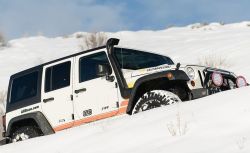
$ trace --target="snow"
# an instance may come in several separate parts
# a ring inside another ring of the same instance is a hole
[[[71,153],[84,152],[93,153],[98,152],[121,153],[125,152],[148,153],[156,152],[163,153],[167,152],[176,153],[182,152],[189,153],[225,153],[250,152],[250,124],[249,120],[250,112],[250,103],[248,102],[250,89],[249,87],[233,90],[196,100],[149,111],[132,116],[125,115],[96,122],[70,129],[51,135],[37,138],[18,143],[0,146],[0,153],[33,152],[42,153],[46,152],[51,153]],[[250,22],[239,23],[223,25],[218,23],[212,23],[208,25],[195,24],[184,27],[174,27],[158,31],[123,31],[115,33],[107,33],[109,37],[115,37],[120,38],[120,45],[126,47],[152,51],[158,53],[170,56],[176,62],[195,64],[206,57],[215,57],[226,61],[225,67],[239,75],[246,76],[248,81],[250,77],[249,64],[250,66]],[[79,52],[81,47],[79,46],[82,41],[78,36],[88,34],[79,32],[66,37],[49,38],[42,36],[23,38],[9,41],[10,47],[0,49],[0,90],[7,90],[8,82],[10,75],[19,71],[68,55]]]
[[[70,129],[51,135],[28,140],[23,142],[6,145],[0,147],[0,153],[18,153],[22,152],[27,153],[75,153],[79,152],[94,153],[106,152],[113,153],[125,153],[130,152],[137,153],[154,152],[163,153],[167,152],[176,153],[182,152],[189,153],[199,152],[206,153],[225,153],[250,152],[250,135],[249,131],[250,125],[249,119],[250,113],[250,104],[248,100],[250,97],[250,87],[243,88],[217,94],[197,100],[172,105],[161,108],[148,111],[131,116],[125,115],[96,122]],[[176,130],[176,135],[172,132]]]
[[[168,29],[157,31],[138,31],[134,32],[130,31],[123,31],[115,33],[107,33],[108,37],[113,37],[120,38],[120,45],[125,47],[134,48],[151,51],[169,56],[176,62],[180,62],[184,64],[196,64],[206,57],[213,57],[225,59],[226,63],[227,69],[236,72],[236,74],[243,75],[250,79],[250,72],[247,72],[250,61],[248,60],[250,56],[249,52],[250,50],[250,22],[243,22],[234,24],[222,25],[218,23],[212,23],[208,25],[204,25],[201,27],[192,29],[193,24],[186,27],[173,27]],[[9,41],[10,47],[0,49],[0,64],[1,68],[0,83],[0,90],[6,90],[7,88],[10,75],[25,69],[68,55],[81,51],[80,44],[84,42],[82,37],[88,34],[83,32],[82,32],[78,32],[69,36],[53,38],[49,38],[42,36],[22,38]]]

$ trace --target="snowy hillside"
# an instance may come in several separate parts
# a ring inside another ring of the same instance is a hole
[[[0,146],[0,153],[80,153],[82,152],[89,153],[164,153],[168,152],[173,153],[179,153],[183,152],[188,153],[250,153],[250,124],[249,120],[250,112],[249,94],[250,88],[248,87],[217,94],[205,98],[184,103],[181,103],[153,110],[132,116],[126,115],[96,122],[70,129],[51,135],[28,140],[23,142]]]
[[[57,133],[53,135],[42,137],[27,141],[4,146],[0,146],[0,153],[32,152],[51,153],[73,153],[84,152],[93,153],[98,152],[121,153],[125,152],[148,153],[164,152],[178,153],[182,152],[189,153],[194,153],[199,152],[206,153],[225,153],[250,152],[250,133],[249,135],[250,123],[249,121],[250,111],[249,95],[250,87],[244,88],[221,93],[201,99],[154,110],[143,113],[133,116],[122,116],[92,123]],[[183,27],[174,27],[159,31],[139,31],[135,32],[127,31],[123,31],[115,33],[107,33],[108,37],[113,37],[120,38],[120,46],[156,52],[170,56],[175,62],[196,64],[205,59],[212,59],[224,61],[223,67],[235,72],[236,74],[246,76],[249,83],[250,77],[250,73],[249,69],[250,61],[250,22],[243,22],[234,24],[222,25],[217,23],[213,23],[209,25],[196,24]],[[9,41],[9,47],[4,48],[0,48],[0,92],[7,90],[8,82],[10,75],[25,69],[68,55],[81,51],[80,45],[83,41],[78,35],[85,35],[88,33],[76,33],[68,36],[53,38],[49,38],[41,36],[24,38]]]
[[[215,23],[205,26],[198,24],[190,25],[186,27],[175,27],[159,31],[136,31],[138,32],[125,31],[114,33],[107,33],[108,37],[121,38],[120,45],[126,47],[152,51],[170,56],[175,62],[188,63],[197,63],[205,57],[214,57],[217,59],[221,58],[226,61],[226,66],[231,70],[250,78],[250,72],[247,72],[248,68],[246,65],[250,65],[249,57],[250,59],[250,22],[239,23],[226,25]],[[7,89],[9,76],[12,74],[39,64],[47,62],[57,58],[81,51],[79,46],[82,42],[82,38],[78,38],[79,32],[70,36],[53,38],[48,38],[41,36],[17,39],[9,42],[10,47],[8,48],[0,49],[0,91]],[[81,34],[86,35],[86,32]]]

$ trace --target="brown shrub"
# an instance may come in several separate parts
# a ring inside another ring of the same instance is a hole
[[[105,45],[105,44],[107,41],[107,35],[103,32],[98,32],[94,33],[90,33],[89,35],[85,36],[84,41],[79,44],[81,45],[79,45],[82,50],[90,49],[98,47]]]
[[[6,45],[6,40],[3,34],[3,33],[0,32],[0,47],[6,46],[7,44]]]
[[[226,67],[230,66],[226,58],[224,56],[224,58],[216,56],[217,55],[206,55],[208,56],[204,56],[204,57],[199,59],[199,65],[200,65],[216,68],[228,68]]]

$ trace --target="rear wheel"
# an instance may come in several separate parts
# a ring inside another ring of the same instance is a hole
[[[181,102],[180,98],[176,95],[168,91],[162,90],[154,90],[146,93],[139,99],[133,109],[132,114],[135,114],[144,111],[159,107],[172,104],[179,102]]]
[[[33,126],[25,126],[18,128],[12,135],[11,137],[12,141],[12,142],[16,142],[25,140],[36,137],[40,136],[41,134],[40,130]]]

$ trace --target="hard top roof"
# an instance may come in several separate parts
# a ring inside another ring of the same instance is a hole
[[[22,74],[26,74],[37,70],[37,71],[41,70],[43,66],[56,62],[62,60],[72,57],[83,54],[98,50],[99,49],[101,49],[106,48],[106,44],[105,46],[102,46],[95,48],[83,51],[73,54],[63,57],[41,64],[27,69],[16,73],[10,76],[12,77],[10,78],[21,75]]]

